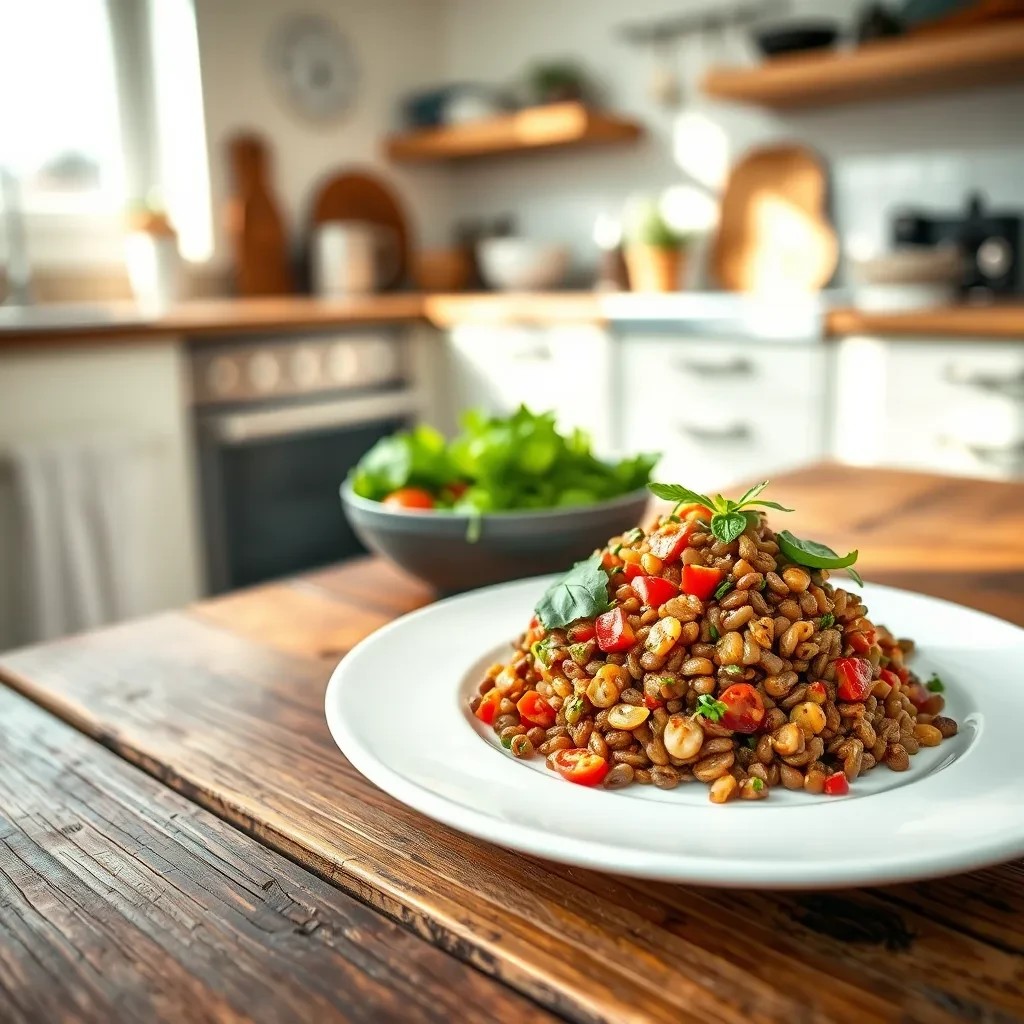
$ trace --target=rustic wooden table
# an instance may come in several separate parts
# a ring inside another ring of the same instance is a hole
[[[0,657],[0,787],[0,1021],[354,1020],[359,1021],[837,1021],[1024,1020],[1024,865],[1019,863],[925,884],[815,894],[721,891],[643,882],[550,864],[475,841],[411,812],[368,784],[343,759],[328,736],[321,705],[332,665],[360,638],[433,595],[379,561],[367,560]],[[858,545],[865,576],[953,599],[1024,624],[1024,486],[825,466],[775,480],[772,497],[799,509],[786,523],[842,548]]]

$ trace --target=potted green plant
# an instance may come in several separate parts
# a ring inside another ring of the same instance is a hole
[[[655,202],[647,201],[635,208],[627,226],[624,253],[631,291],[652,292],[673,292],[679,290],[686,265],[687,250],[690,239],[688,235],[672,227],[666,220]]]

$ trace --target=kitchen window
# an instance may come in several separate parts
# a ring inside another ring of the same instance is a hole
[[[120,263],[124,212],[131,203],[157,195],[178,229],[183,254],[194,261],[208,258],[213,247],[200,73],[192,0],[0,0],[0,31],[5,39],[0,67],[0,95],[4,96],[0,161],[18,180],[33,264]]]

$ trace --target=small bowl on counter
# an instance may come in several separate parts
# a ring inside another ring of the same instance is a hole
[[[608,538],[640,524],[651,496],[645,487],[594,504],[546,509],[488,513],[477,518],[448,510],[395,508],[354,494],[350,480],[341,486],[342,505],[355,534],[367,548],[444,593],[452,593],[519,578],[564,571],[605,544]]]
[[[481,240],[477,246],[477,257],[482,277],[488,286],[499,291],[541,291],[556,288],[564,282],[569,268],[569,252],[567,246],[518,237],[494,237]]]

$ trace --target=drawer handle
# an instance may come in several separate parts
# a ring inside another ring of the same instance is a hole
[[[708,427],[684,423],[677,423],[677,430],[681,433],[696,441],[708,443],[729,443],[747,441],[753,438],[753,432],[748,424],[738,423],[722,428]]]
[[[1004,377],[989,373],[981,372],[973,372],[954,365],[948,365],[945,371],[945,379],[947,383],[959,386],[973,387],[1012,397],[1024,397],[1024,370],[1014,376]]]
[[[732,361],[719,363],[694,360],[679,360],[676,364],[678,369],[696,376],[707,377],[726,377],[754,375],[755,367],[752,361],[744,357],[738,357]]]

